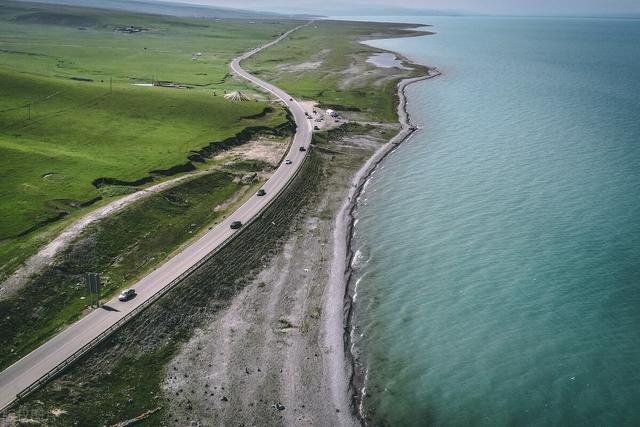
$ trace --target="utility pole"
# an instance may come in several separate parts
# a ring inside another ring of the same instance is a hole
[[[86,288],[88,296],[89,302],[89,307],[93,307],[92,296],[91,288],[89,282],[89,276],[88,273],[85,277],[85,281],[87,286]]]

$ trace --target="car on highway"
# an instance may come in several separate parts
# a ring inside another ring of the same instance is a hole
[[[118,297],[119,301],[125,302],[135,297],[136,293],[135,289],[130,288],[123,291]]]
[[[256,194],[258,196],[262,196],[266,195],[266,191],[264,189],[260,189]]]
[[[286,159],[285,164],[290,165],[292,164],[292,161],[290,159]]]
[[[242,223],[241,221],[234,221],[230,224],[230,228],[235,230],[241,228],[243,224]]]
[[[303,152],[307,150],[306,149],[304,146],[300,146],[302,147],[299,147],[299,151]]]

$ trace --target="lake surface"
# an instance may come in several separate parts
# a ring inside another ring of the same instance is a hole
[[[414,60],[438,67],[445,75],[409,88],[409,111],[423,130],[389,157],[368,183],[358,212],[355,239],[357,278],[356,322],[363,364],[367,371],[365,409],[373,425],[472,426],[640,426],[640,20],[413,17],[411,21],[432,24],[436,35],[411,39],[376,41],[373,45],[398,52]],[[406,23],[409,17],[383,19]]]

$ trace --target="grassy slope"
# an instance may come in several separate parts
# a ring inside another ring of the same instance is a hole
[[[243,119],[241,117],[260,113],[265,105],[261,103],[230,103],[221,97],[213,97],[199,91],[185,92],[165,90],[160,99],[150,100],[148,94],[136,89],[121,89],[113,94],[71,84],[5,74],[0,76],[0,90],[5,95],[0,102],[21,97],[34,97],[43,93],[63,92],[40,107],[35,119],[26,123],[14,111],[0,115],[0,129],[6,129],[0,139],[0,157],[3,163],[0,175],[2,204],[0,208],[0,216],[13,219],[0,225],[0,235],[7,236],[45,220],[60,205],[69,205],[63,201],[70,199],[82,202],[101,195],[91,182],[98,177],[112,177],[128,181],[135,181],[155,169],[166,169],[186,162],[189,151],[201,148],[211,141],[221,140],[234,135],[248,126],[281,124],[285,118],[282,112],[263,119]],[[66,123],[64,128],[60,128],[62,119]],[[49,173],[55,174],[43,179]]]
[[[227,212],[215,212],[212,208],[223,203],[239,190],[240,186],[233,182],[233,175],[225,172],[215,172],[192,180],[160,194],[156,194],[107,219],[100,221],[85,231],[77,242],[63,254],[61,262],[49,268],[30,285],[9,300],[0,301],[0,347],[8,350],[0,353],[0,370],[40,344],[62,327],[82,315],[88,302],[84,299],[86,292],[82,283],[82,275],[88,271],[102,272],[104,282],[103,299],[113,295],[121,289],[144,274],[161,260],[165,258],[187,238],[193,236]]]
[[[424,67],[416,66],[413,71],[403,72],[393,68],[381,69],[365,61],[372,55],[382,50],[363,45],[360,41],[378,38],[404,37],[421,34],[411,30],[401,30],[402,25],[377,23],[333,21],[318,21],[294,34],[281,44],[257,55],[246,62],[247,68],[294,95],[345,110],[353,108],[361,110],[367,119],[391,122],[397,121],[395,87],[399,78],[423,74],[425,71]],[[307,67],[311,62],[317,66]]]
[[[42,242],[31,235],[14,238],[42,222],[76,212],[80,203],[102,196],[91,184],[94,179],[106,176],[131,181],[147,176],[150,171],[185,163],[189,151],[230,136],[249,126],[276,126],[287,121],[282,108],[264,118],[242,119],[260,113],[267,104],[263,102],[232,104],[221,99],[222,91],[240,88],[251,93],[251,88],[227,76],[227,61],[237,53],[261,44],[290,27],[291,23],[231,21],[197,21],[60,7],[3,2],[0,6],[0,198],[0,266],[14,265]],[[189,90],[133,87],[131,83],[155,79],[198,85]],[[138,25],[153,28],[150,32],[135,34],[114,33],[113,28],[122,25]],[[202,52],[201,60],[191,61],[192,52]],[[74,81],[71,77],[90,78],[93,82]],[[28,117],[27,104],[31,104],[31,121]],[[113,93],[109,89],[109,79],[113,79]],[[47,179],[41,178],[47,173],[55,173]]]

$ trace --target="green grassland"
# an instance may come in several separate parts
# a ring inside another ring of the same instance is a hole
[[[359,42],[372,39],[415,36],[427,34],[425,32],[407,29],[408,25],[379,23],[332,21],[315,21],[310,25],[305,27],[277,45],[247,60],[245,64],[247,69],[300,98],[317,101],[327,107],[334,107],[343,113],[351,111],[353,116],[364,119],[391,122],[397,121],[395,92],[398,79],[422,75],[427,71],[425,67],[413,65],[410,70],[401,70],[397,68],[380,68],[366,61],[371,55],[382,51]]]
[[[141,15],[87,9],[3,1],[0,5],[0,215],[0,269],[4,275],[43,242],[35,236],[41,232],[59,228],[59,224],[48,224],[90,209],[87,205],[118,194],[112,190],[101,191],[92,184],[96,179],[107,177],[132,183],[151,174],[157,180],[170,173],[173,166],[186,164],[189,152],[233,136],[248,128],[281,126],[288,121],[284,109],[272,104],[270,114],[260,115],[269,104],[265,101],[231,103],[223,99],[224,91],[241,89],[257,98],[262,97],[249,86],[230,77],[227,70],[228,61],[238,53],[266,42],[292,26],[291,22],[257,21],[212,21]],[[140,82],[148,83],[153,80],[189,85],[189,89],[132,86]],[[113,29],[130,25],[150,28],[145,32],[131,34],[118,32]],[[196,62],[191,58],[195,52],[203,53]]]

